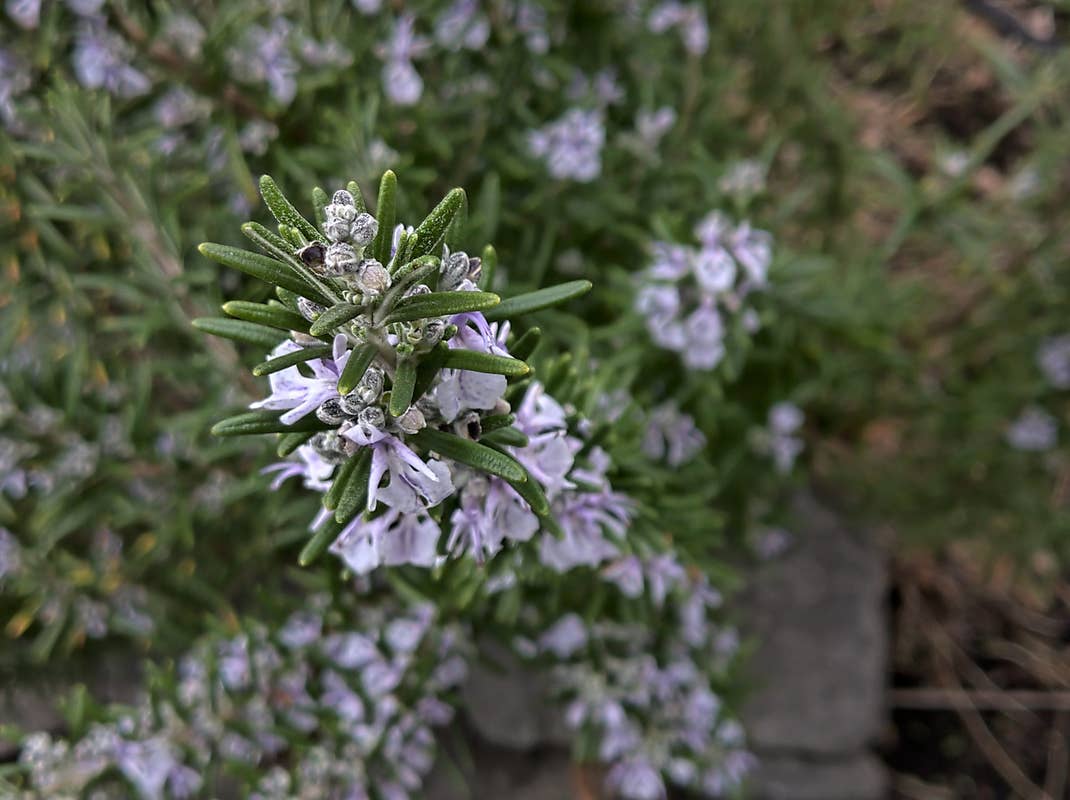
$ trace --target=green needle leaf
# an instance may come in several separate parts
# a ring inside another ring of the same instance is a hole
[[[259,346],[270,352],[282,339],[278,330],[246,321],[226,318],[199,318],[192,321],[193,326],[199,330],[212,335]]]
[[[465,312],[482,311],[495,307],[501,302],[497,294],[485,292],[454,291],[415,295],[402,299],[395,305],[386,319],[386,323],[398,322],[452,315]]]
[[[360,315],[364,311],[361,307],[348,303],[343,302],[334,305],[326,310],[311,324],[309,331],[312,335],[317,336],[331,333],[338,327]]]
[[[349,393],[357,386],[377,354],[377,347],[371,343],[367,343],[356,348],[350,355],[338,381],[337,387],[340,394],[344,395]]]
[[[397,179],[393,171],[387,170],[381,178],[377,203],[376,218],[378,222],[378,232],[371,246],[371,252],[381,263],[387,264],[389,260],[396,215],[396,199]]]
[[[358,513],[363,509],[367,501],[371,468],[371,448],[365,448],[352,459],[359,462],[348,478],[338,501],[334,517],[335,521],[343,524],[347,523]]]
[[[283,288],[326,306],[332,305],[333,301],[294,272],[283,263],[273,258],[234,247],[209,242],[200,244],[198,249],[206,257],[223,265],[236,269],[266,282]]]
[[[279,441],[276,452],[280,458],[285,458],[310,439],[314,434],[314,432],[298,432],[294,433],[286,433],[281,435]]]
[[[413,258],[439,251],[447,230],[461,207],[466,203],[466,196],[463,189],[455,188],[449,192],[416,229],[417,241],[412,251]]]
[[[323,238],[321,233],[307,220],[296,209],[285,197],[272,178],[268,175],[262,175],[259,183],[261,195],[274,216],[279,223],[297,228],[310,241]]]
[[[332,353],[332,347],[328,345],[308,347],[270,359],[255,366],[252,371],[253,375],[260,377],[271,374],[295,365],[301,363],[318,358],[329,358]]]
[[[514,427],[505,427],[488,433],[486,432],[480,437],[480,441],[490,444],[515,447],[526,447],[529,443],[528,437],[521,431]]]
[[[411,404],[417,376],[417,360],[412,358],[403,358],[398,364],[393,383],[389,409],[391,416],[398,417],[405,413]]]
[[[497,254],[495,248],[490,245],[486,245],[483,250],[481,260],[481,270],[478,285],[481,290],[486,290],[492,288],[494,275],[497,264]]]
[[[526,361],[532,354],[541,340],[542,336],[541,329],[537,327],[533,327],[517,339],[509,348],[511,355],[518,359]]]
[[[456,369],[509,376],[523,376],[530,372],[529,366],[523,361],[517,359],[460,348],[448,350],[442,368]]]
[[[363,450],[347,460],[340,465],[332,480],[331,486],[322,498],[323,507],[332,511],[336,509],[346,484],[350,476],[358,466],[361,459],[371,451]]]
[[[585,280],[576,280],[524,294],[504,300],[490,312],[485,314],[488,321],[494,321],[511,319],[569,301],[583,295],[592,288],[592,282]]]
[[[515,459],[494,449],[449,433],[442,432],[432,428],[425,428],[413,437],[417,443],[446,457],[491,474],[522,485],[527,481],[526,471]]]
[[[230,316],[239,319],[288,331],[294,330],[304,332],[309,332],[309,323],[304,317],[283,307],[242,301],[229,301],[222,306],[222,310]]]
[[[330,429],[329,425],[319,420],[314,414],[310,414],[290,425],[282,423],[279,418],[284,412],[272,410],[259,410],[248,412],[221,420],[210,431],[216,436],[227,436],[250,435],[269,433],[313,432]]]
[[[550,505],[538,481],[531,478],[522,467],[526,480],[519,482],[506,478],[509,483],[531,507],[533,512],[546,522],[552,522],[552,529],[559,530],[559,526],[550,516]]]
[[[327,551],[330,546],[338,536],[344,526],[338,523],[332,518],[327,518],[302,550],[297,558],[300,566],[305,567],[309,566]]]
[[[419,365],[417,379],[413,395],[418,398],[422,397],[430,388],[445,359],[446,355],[449,351],[448,343],[441,342],[424,356]]]
[[[353,197],[355,206],[359,214],[367,211],[367,210],[362,191],[358,183],[352,180],[347,183],[347,189]]]
[[[330,198],[324,190],[317,186],[312,190],[312,200],[317,228],[321,229],[325,220],[325,206],[330,203]]]
[[[507,414],[491,415],[483,418],[480,422],[480,429],[484,435],[493,431],[513,425],[516,420],[516,414]]]

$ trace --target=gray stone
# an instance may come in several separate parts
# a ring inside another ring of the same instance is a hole
[[[860,754],[878,735],[884,719],[884,689],[888,646],[884,605],[886,585],[885,558],[879,547],[864,535],[856,535],[810,495],[800,495],[793,503],[795,546],[784,555],[759,567],[740,603],[745,631],[756,640],[758,651],[749,663],[756,690],[742,713],[751,743],[760,757],[767,753],[799,755],[805,759],[836,754]]]
[[[789,757],[766,757],[748,784],[748,796],[756,800],[882,800],[889,794],[889,780],[881,762],[871,754],[862,754],[842,760],[805,761]]]
[[[480,651],[493,663],[478,663],[470,671],[469,677],[462,689],[462,710],[475,731],[487,741],[497,745],[518,750],[527,750],[546,744],[568,745],[571,741],[557,705],[549,701],[545,676],[528,668],[503,646],[493,641],[481,642]]]
[[[544,749],[534,753],[523,753],[497,748],[476,742],[468,742],[470,749],[466,754],[467,769],[462,769],[457,760],[446,753],[441,755],[427,781],[421,796],[427,800],[496,800],[500,798],[512,800],[563,800],[577,796],[573,781],[574,769],[566,752],[552,749]]]

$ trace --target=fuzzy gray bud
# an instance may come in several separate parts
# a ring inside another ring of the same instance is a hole
[[[297,302],[299,313],[306,319],[310,321],[314,321],[325,311],[325,307],[303,297],[298,297]]]
[[[395,419],[398,427],[406,434],[414,434],[425,428],[427,424],[423,413],[414,405],[408,408],[405,413]]]
[[[426,284],[418,284],[413,286],[405,292],[404,297],[410,297],[418,295],[430,294],[431,290]]]
[[[354,272],[358,269],[359,258],[354,248],[348,244],[336,242],[327,248],[324,261],[324,271],[328,276],[337,277]]]
[[[348,415],[342,407],[338,398],[330,398],[318,407],[316,411],[316,417],[326,424],[331,425],[339,425],[346,420]]]
[[[357,286],[365,295],[378,296],[388,289],[391,284],[391,277],[388,271],[377,259],[365,259],[360,263],[357,281]]]
[[[356,424],[367,439],[371,439],[375,438],[375,434],[383,430],[386,425],[386,417],[384,411],[377,406],[368,406],[359,413]]]
[[[452,291],[457,289],[468,276],[470,259],[463,250],[449,254],[442,262],[440,270],[439,289],[445,291]]]
[[[365,405],[377,402],[382,393],[384,385],[384,375],[383,370],[375,366],[370,366],[367,370],[355,389],[351,393]]]
[[[377,234],[379,226],[377,220],[370,214],[365,212],[358,215],[352,222],[350,228],[350,239],[357,247],[364,247],[371,243]]]
[[[422,330],[422,339],[425,345],[429,347],[433,347],[442,341],[446,326],[446,323],[440,318],[433,318],[426,321]]]

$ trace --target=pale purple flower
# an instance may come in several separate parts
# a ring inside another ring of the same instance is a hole
[[[278,633],[278,640],[289,649],[296,649],[308,647],[319,640],[322,634],[323,622],[322,614],[315,611],[299,611],[291,615]]]
[[[338,666],[345,669],[357,669],[379,657],[379,651],[375,644],[365,634],[353,632],[330,634],[323,641],[323,653]]]
[[[87,88],[94,89],[100,88],[120,98],[133,98],[148,92],[151,87],[150,79],[128,63],[133,56],[133,49],[123,39],[106,28],[100,20],[81,22],[76,33],[72,61],[73,70],[78,81]]]
[[[567,659],[586,646],[588,638],[586,626],[578,614],[570,612],[564,615],[541,635],[538,640],[538,646],[541,652],[554,654],[558,659]]]
[[[490,35],[490,23],[486,15],[481,13],[478,0],[456,0],[435,20],[435,39],[446,49],[455,51],[460,49],[479,50],[485,45]]]
[[[768,283],[768,271],[772,261],[772,237],[768,232],[752,228],[749,223],[745,222],[732,233],[729,244],[733,255],[745,272],[751,288],[764,288]]]
[[[446,369],[441,371],[439,380],[434,391],[433,399],[445,421],[451,422],[467,410],[493,410],[504,395],[508,383],[504,376],[463,370]],[[497,355],[508,356],[504,343],[508,330],[508,326],[489,325],[481,314],[463,314],[452,317],[451,323],[458,326],[458,332],[448,344],[452,349],[465,349]]]
[[[81,16],[92,16],[98,13],[102,8],[106,0],[66,0],[67,7],[75,14]]]
[[[261,470],[262,474],[276,473],[269,487],[275,491],[287,480],[292,477],[302,477],[304,486],[315,491],[325,492],[330,486],[335,465],[324,458],[315,448],[308,445],[302,445],[295,451],[295,458],[270,465]]]
[[[451,531],[446,550],[455,555],[467,552],[480,564],[500,550],[505,539],[516,541],[529,541],[539,528],[539,521],[526,502],[502,479],[476,476],[469,479],[461,496],[460,504],[450,518]]]
[[[528,148],[530,153],[544,163],[552,177],[559,180],[571,179],[580,182],[591,182],[601,173],[601,151],[605,142],[605,125],[600,111],[575,108],[568,111],[559,119],[528,133]]]
[[[211,110],[211,103],[185,87],[179,86],[170,89],[156,101],[153,111],[156,121],[164,128],[177,128],[197,121],[207,116]]]
[[[5,10],[9,18],[18,26],[26,30],[36,29],[39,25],[42,0],[5,0]]]
[[[1070,388],[1070,333],[1046,338],[1041,344],[1036,355],[1036,362],[1049,384],[1056,389],[1065,389]]]
[[[734,285],[736,278],[736,264],[731,255],[721,247],[701,249],[694,258],[693,269],[697,282],[702,289],[713,295],[719,295],[729,291]]]
[[[387,97],[394,104],[400,106],[411,106],[417,103],[423,93],[423,81],[411,61],[399,59],[390,59],[384,64],[382,74],[383,87]]]
[[[652,277],[659,280],[676,281],[684,277],[692,270],[693,258],[692,249],[683,245],[658,241],[651,246],[652,260],[649,272]],[[677,308],[680,302],[677,296],[676,302]],[[662,287],[675,289],[676,287]],[[675,309],[671,312],[675,314]]]
[[[355,574],[364,575],[381,565],[394,566],[405,564],[427,567],[433,566],[437,559],[437,544],[440,533],[438,524],[424,513],[403,513],[391,507],[370,521],[358,516],[346,526],[330,547],[330,551],[341,558]],[[320,518],[325,519],[326,515],[321,513]]]
[[[718,188],[723,192],[743,198],[747,198],[763,191],[765,187],[765,167],[756,160],[746,159],[730,165],[718,182]]]
[[[449,469],[444,462],[433,459],[426,462],[399,438],[392,435],[388,435],[370,445],[373,449],[369,485],[367,507],[370,512],[375,510],[379,499],[392,508],[406,514],[436,506],[455,491]],[[388,485],[380,489],[379,485],[384,475],[389,475]]]
[[[703,305],[688,316],[684,323],[687,334],[687,348],[683,354],[685,364],[693,369],[708,370],[715,368],[721,361],[725,354],[724,338],[725,330],[720,314],[712,305]]]
[[[792,403],[786,401],[775,404],[770,410],[768,416],[770,430],[776,434],[787,435],[795,433],[802,425],[804,421],[804,414],[800,408]]]
[[[694,235],[704,247],[711,248],[723,246],[733,228],[731,220],[722,212],[716,210],[709,213],[700,220],[694,228]]]
[[[685,583],[687,579],[687,573],[674,554],[670,553],[664,553],[648,558],[644,566],[644,570],[648,592],[655,606],[661,608],[669,591]]]
[[[136,789],[139,795],[146,800],[156,800],[163,797],[163,791],[168,778],[177,761],[169,743],[162,736],[141,742],[124,742],[119,745],[115,757],[116,764],[124,776]]]
[[[229,62],[236,78],[246,83],[266,85],[272,97],[282,105],[289,105],[296,96],[298,65],[291,52],[290,41],[293,25],[287,20],[280,17],[274,20],[270,28],[254,25],[247,28],[239,45],[228,53]]]
[[[624,557],[612,562],[602,569],[602,577],[617,586],[625,596],[632,598],[638,597],[643,593],[644,585],[642,561],[636,556],[632,555]]]
[[[553,504],[553,512],[565,534],[559,539],[551,535],[544,535],[540,542],[539,556],[542,563],[562,573],[578,566],[596,566],[618,554],[618,548],[606,538],[606,531],[619,537],[624,535],[633,512],[633,506],[630,500],[619,493],[609,492],[592,493],[584,492],[569,492]]]
[[[252,120],[243,125],[238,135],[238,142],[242,151],[253,155],[264,155],[267,151],[269,144],[278,136],[279,130],[275,123],[265,120]]]
[[[533,384],[526,393],[520,405],[516,410],[516,427],[528,437],[529,443],[525,448],[514,449],[514,456],[543,487],[547,496],[551,500],[565,490],[575,487],[567,476],[574,463],[574,454],[582,446],[578,439],[567,436],[565,411],[547,392],[541,384]]]
[[[1028,452],[1039,452],[1049,450],[1055,446],[1058,436],[1057,420],[1051,415],[1037,406],[1030,406],[1025,409],[1006,430],[1006,439],[1013,448]]]
[[[196,796],[203,784],[203,779],[198,771],[188,766],[181,764],[176,764],[169,773],[166,786],[168,795],[175,800],[187,800]]]
[[[668,402],[654,409],[650,416],[641,446],[642,453],[653,460],[665,460],[669,466],[678,467],[688,462],[706,446],[706,438],[697,427],[693,418],[689,415],[682,413],[674,403]]]
[[[272,393],[269,397],[251,404],[250,408],[288,409],[279,419],[285,424],[291,425],[308,414],[313,412],[327,400],[338,397],[337,380],[349,357],[345,334],[339,334],[334,338],[332,359],[313,359],[305,363],[313,373],[312,377],[305,377],[296,366],[274,372],[269,377]],[[301,346],[286,338],[269,355],[273,358],[301,350]]]
[[[665,32],[673,28],[677,29],[686,50],[690,53],[697,56],[704,54],[709,47],[709,31],[708,22],[702,5],[698,3],[684,4],[675,0],[667,0],[654,8],[648,18],[648,26],[651,31],[657,33]]]
[[[650,150],[655,149],[665,135],[675,123],[677,116],[675,109],[670,106],[664,106],[655,110],[643,109],[639,110],[636,115],[635,125],[636,133],[643,145]]]
[[[188,60],[193,60],[200,56],[206,33],[203,27],[196,17],[186,13],[175,13],[168,16],[162,27],[161,36],[166,41]]]
[[[355,9],[361,13],[367,15],[372,15],[377,13],[381,10],[382,4],[382,0],[352,0],[352,3]]]
[[[547,29],[547,17],[545,9],[540,5],[530,0],[519,0],[516,5],[514,22],[517,32],[521,34],[529,51],[535,54],[544,54],[549,50],[550,38]]]
[[[605,779],[606,788],[621,800],[662,800],[667,797],[666,789],[659,773],[649,762],[639,759],[617,762],[608,772]]]

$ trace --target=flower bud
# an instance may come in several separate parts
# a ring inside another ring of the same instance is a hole
[[[427,423],[423,414],[415,405],[408,407],[405,413],[395,419],[396,424],[405,434],[414,434],[425,428]]]
[[[306,319],[313,322],[321,314],[325,311],[325,307],[310,300],[304,297],[298,297],[297,302],[299,313]]]
[[[332,205],[340,205],[355,206],[355,201],[351,193],[348,190],[342,189],[335,192],[332,197]]]
[[[358,269],[359,258],[354,248],[348,244],[336,242],[327,248],[324,261],[324,271],[328,276],[335,277],[354,272]]]
[[[339,425],[345,421],[348,416],[342,407],[338,398],[329,398],[316,409],[316,417],[326,424],[331,425]]]
[[[314,242],[300,249],[297,254],[300,260],[315,273],[322,274],[326,248],[321,242]]]
[[[443,291],[452,291],[457,289],[468,276],[469,268],[469,256],[461,250],[450,254],[443,260],[440,269],[439,289]]]
[[[370,366],[365,373],[358,385],[351,394],[356,396],[363,404],[370,404],[376,402],[380,397],[382,393],[384,384],[384,372],[378,367],[374,366]]]
[[[404,297],[410,297],[418,295],[429,294],[431,293],[431,289],[425,284],[417,284],[405,292]]]
[[[442,341],[446,326],[445,322],[440,318],[433,318],[426,321],[422,330],[422,340],[427,347],[433,347]]]
[[[386,418],[385,414],[381,408],[377,406],[368,406],[361,411],[357,418],[357,425],[366,440],[371,441],[375,441],[381,438],[381,434],[386,425]]]
[[[391,284],[390,274],[380,262],[374,259],[365,259],[360,263],[357,282],[358,286],[366,296],[378,296],[388,289]]]
[[[350,239],[357,247],[364,247],[371,243],[377,234],[379,225],[377,220],[370,214],[365,212],[358,215],[351,224],[350,233]]]

